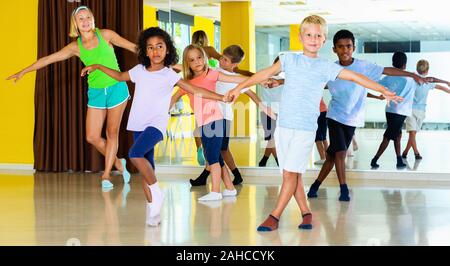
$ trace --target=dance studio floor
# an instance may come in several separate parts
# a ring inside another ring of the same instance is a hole
[[[145,226],[145,203],[139,176],[133,175],[130,185],[123,186],[120,176],[114,176],[113,181],[116,186],[111,192],[102,192],[98,174],[56,173],[39,173],[29,174],[9,171],[0,173],[0,245],[184,245],[188,246],[205,245],[241,245],[245,246],[268,245],[450,245],[450,182],[425,182],[415,181],[391,183],[384,181],[359,182],[353,178],[350,183],[352,200],[349,204],[338,202],[338,187],[333,177],[319,191],[319,198],[309,201],[314,214],[313,229],[309,231],[297,230],[301,215],[293,199],[282,216],[279,231],[267,233],[257,233],[256,228],[269,213],[276,202],[279,187],[272,180],[276,177],[266,176],[246,177],[247,183],[238,187],[238,197],[201,205],[196,199],[207,192],[208,187],[192,188],[187,180],[195,175],[181,174],[158,174],[162,187],[166,194],[162,215],[162,223],[158,228]],[[305,186],[309,185],[313,179],[306,177]]]

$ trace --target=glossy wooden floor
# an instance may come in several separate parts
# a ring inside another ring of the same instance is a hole
[[[352,202],[348,203],[338,202],[338,189],[335,182],[331,181],[319,191],[319,198],[309,202],[314,214],[313,231],[298,231],[297,226],[300,221],[300,214],[295,201],[291,201],[282,217],[278,231],[267,233],[257,233],[256,228],[269,213],[276,202],[279,187],[261,183],[239,185],[237,198],[209,204],[198,203],[197,198],[207,192],[207,187],[191,188],[188,181],[191,176],[180,176],[160,175],[161,185],[166,193],[162,216],[162,224],[154,229],[145,225],[145,202],[138,176],[133,176],[130,186],[124,186],[119,175],[114,177],[115,188],[109,192],[102,192],[98,174],[40,173],[29,175],[11,172],[0,174],[0,245],[191,245],[380,245],[450,245],[450,183],[434,183],[415,184],[409,182],[400,187],[396,184],[359,183],[355,180],[351,185]],[[306,180],[308,186],[312,180]]]

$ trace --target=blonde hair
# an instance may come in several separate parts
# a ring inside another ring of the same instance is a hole
[[[80,36],[80,34],[76,21],[76,16],[80,11],[85,10],[86,10],[91,14],[93,22],[92,25],[92,29],[94,32],[95,28],[95,22],[94,17],[92,12],[88,7],[84,6],[79,6],[79,7],[75,9],[72,13],[70,23],[70,29],[69,36],[73,38],[76,38]]]
[[[428,72],[429,70],[429,62],[426,60],[419,60],[417,63],[416,69],[419,74],[424,74]]]
[[[302,23],[301,21],[300,32],[304,31],[303,30],[303,26],[306,24],[309,24],[320,25],[326,37],[328,34],[328,28],[326,20],[320,16],[316,15],[311,15],[303,19]]]
[[[192,44],[199,45],[197,46],[204,47],[209,46],[209,43],[208,38],[206,34],[203,30],[199,30],[195,32],[194,32],[192,36]]]
[[[202,70],[206,71],[208,68],[208,58],[205,51],[199,46],[194,44],[190,44],[192,45],[187,46],[184,51],[183,54],[183,76],[185,80],[190,80],[194,78],[194,73],[191,69],[189,65],[189,61],[188,54],[191,50],[198,50],[202,55],[204,59],[204,69]]]

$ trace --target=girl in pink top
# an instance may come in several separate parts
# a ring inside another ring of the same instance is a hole
[[[206,159],[211,166],[212,184],[212,189],[210,193],[200,198],[199,201],[207,201],[220,200],[224,197],[231,196],[236,196],[237,192],[232,182],[220,152],[225,133],[225,121],[221,110],[217,101],[200,98],[189,92],[190,103],[195,115],[196,121],[199,127]],[[217,81],[232,83],[238,83],[246,80],[248,77],[229,75],[213,70],[208,67],[208,58],[204,50],[200,47],[196,45],[190,45],[184,50],[183,57],[183,65],[184,79],[189,81],[192,84],[206,89],[211,91],[215,91]],[[221,177],[225,185],[225,190],[220,194],[220,183]],[[181,95],[186,94],[186,92],[180,91]]]

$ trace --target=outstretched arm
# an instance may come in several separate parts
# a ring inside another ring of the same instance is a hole
[[[203,47],[203,48],[207,54],[209,58],[213,58],[217,60],[220,60],[221,56],[221,54],[216,51],[214,47],[210,46],[205,46],[207,47]]]
[[[247,70],[243,70],[238,68],[235,68],[234,71],[235,72],[241,75],[249,77],[255,74],[254,72],[251,72]]]
[[[397,96],[394,95],[396,94],[390,91],[380,84],[371,80],[365,76],[361,74],[345,69],[343,69],[337,77],[343,80],[348,80],[356,83],[364,87],[381,93],[389,103],[391,101],[397,102],[403,100],[401,97]]]
[[[448,85],[446,86],[450,86],[450,82],[443,80],[433,77],[429,77],[425,78],[426,80],[427,81],[433,83],[442,83]]]
[[[379,96],[369,93],[367,95],[368,98],[372,98],[380,100],[384,100],[385,98],[384,99],[383,95],[379,95]]]
[[[177,84],[179,86],[184,90],[190,93],[195,95],[206,99],[210,99],[220,101],[228,102],[229,100],[224,96],[208,90],[200,87],[195,86],[186,81],[182,79],[180,79]]]
[[[249,90],[245,92],[246,95],[250,97],[260,109],[270,117],[275,120],[276,120],[276,114],[274,113],[273,112],[270,107],[268,107],[264,104],[262,102],[258,95],[251,90]]]
[[[118,81],[128,81],[131,79],[128,71],[126,72],[120,72],[98,64],[93,64],[95,65],[88,66],[82,69],[81,74],[81,76],[84,76],[93,72],[94,71],[99,70]]]
[[[245,82],[248,78],[248,77],[237,75],[228,75],[221,72],[219,72],[218,80],[222,82],[231,83],[238,83]]]
[[[117,46],[127,50],[133,53],[137,53],[137,45],[133,43],[122,37],[114,31],[107,29],[102,29],[101,31],[102,35],[105,39],[107,41],[115,46]]]
[[[256,73],[245,81],[241,83],[235,88],[227,93],[230,99],[234,101],[238,98],[242,89],[247,88],[256,84],[260,83],[277,74],[281,71],[281,64],[279,60],[278,62],[267,68],[260,71]]]
[[[450,94],[450,89],[440,85],[436,85],[435,88],[439,90],[443,91],[449,94]]]
[[[172,94],[171,101],[169,107],[169,112],[172,109],[176,102],[178,102],[178,101],[183,95],[183,93],[180,88],[173,96]]]
[[[427,82],[427,80],[414,73],[402,70],[397,68],[391,67],[385,67],[383,73],[384,75],[393,76],[404,76],[413,78],[418,84],[422,84]]]
[[[38,70],[46,66],[56,62],[63,61],[73,56],[79,56],[79,50],[78,46],[76,42],[72,42],[57,52],[41,58],[36,61],[36,62],[20,71],[15,74],[8,77],[7,80],[11,80],[14,79],[14,83],[18,81],[27,73]]]

